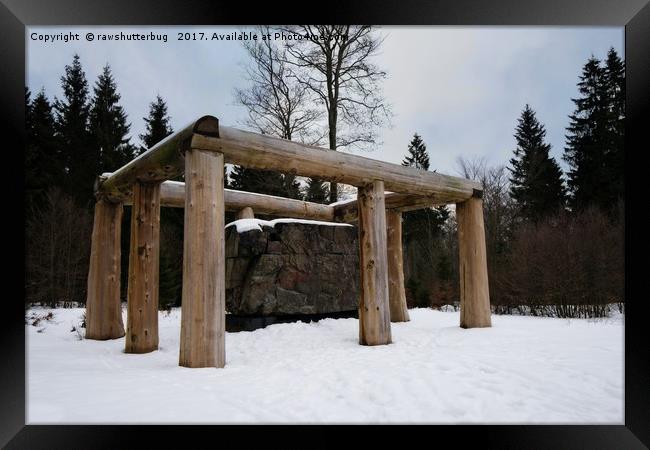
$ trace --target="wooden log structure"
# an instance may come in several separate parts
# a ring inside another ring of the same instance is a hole
[[[391,322],[409,322],[409,317],[405,292],[403,265],[402,236],[402,213],[394,210],[386,210],[387,236],[387,249],[389,290],[390,318]]]
[[[458,231],[459,258],[460,298],[460,326],[464,328],[491,327],[491,316],[487,267],[484,225],[482,209],[482,200],[478,198],[472,198],[456,205],[456,212]]]
[[[108,178],[99,180],[96,191],[104,197],[114,201],[121,201],[126,197],[131,197],[133,186],[136,181],[147,182],[164,181],[182,174],[185,162],[183,152],[190,148],[189,142],[194,134],[200,134],[206,136],[218,136],[219,130],[219,124],[217,119],[211,116],[204,116],[156,144],[151,148],[111,174]]]
[[[331,222],[335,220],[334,215],[334,208],[328,205],[274,196],[228,189],[224,189],[225,211],[239,212],[249,207],[255,212],[259,214],[283,217],[307,219]],[[160,199],[162,207],[185,208],[185,182],[166,181],[161,184],[161,192]],[[126,197],[121,200],[126,205],[132,205],[132,197]],[[111,173],[102,174],[101,179],[106,179]]]
[[[252,208],[250,207],[246,207],[239,211],[238,215],[238,219],[253,219],[254,217],[254,213]]]
[[[388,269],[386,235],[386,218],[384,200],[384,187],[382,181],[376,181],[360,188],[358,193],[359,213],[359,223],[358,227],[359,237],[360,284],[359,305],[359,342],[363,345],[378,345],[391,343],[390,315],[388,281]]]
[[[99,199],[95,206],[87,289],[86,308],[86,327],[85,338],[99,340],[114,339],[122,337],[125,333],[123,323],[120,296],[121,227],[123,208],[121,203],[112,203],[104,199]]]
[[[185,153],[186,165],[185,176],[187,180],[184,230],[184,240],[181,329],[179,365],[187,367],[225,367],[225,264],[223,155],[193,149]]]
[[[425,171],[222,126],[214,116],[203,116],[157,144],[118,170],[98,177],[95,187],[97,199],[88,285],[88,338],[109,339],[124,335],[119,308],[119,226],[123,205],[133,205],[129,275],[129,315],[126,344],[134,336],[131,351],[150,351],[157,348],[157,318],[152,305],[157,304],[159,213],[160,206],[185,208],[181,336],[179,365],[189,367],[223,367],[225,363],[225,280],[224,211],[235,211],[239,218],[252,218],[256,214],[358,224],[360,253],[359,341],[361,345],[381,345],[391,343],[391,321],[409,321],[405,298],[401,238],[401,212],[453,202],[457,205],[459,256],[461,271],[461,328],[490,326],[490,310],[480,183],[466,179]],[[328,205],[227,189],[223,186],[224,163],[241,165],[248,168],[270,170],[353,185],[358,188],[358,199]],[[167,180],[183,173],[187,184]]]
[[[282,217],[298,218],[334,222],[355,223],[358,219],[358,206],[356,198],[329,205],[275,196],[228,189],[224,189],[225,210],[237,212],[249,207],[260,214]],[[447,204],[432,197],[411,195],[392,192],[385,192],[385,199],[386,209],[398,212],[405,212],[432,206]],[[174,181],[166,181],[161,184],[161,195],[160,199],[162,207],[185,208],[185,183]],[[120,198],[125,206],[132,205],[132,196]],[[107,179],[112,173],[105,173],[99,179]]]
[[[133,208],[131,216],[131,230],[127,303],[127,326],[125,346],[125,353],[146,353],[158,349],[159,260],[160,248],[160,182],[146,183],[137,182],[134,186],[133,193]]]
[[[372,183],[378,179],[383,180],[386,190],[402,193],[436,197],[440,202],[453,203],[462,201],[471,197],[476,189],[482,189],[479,183],[462,178],[421,170],[341,152],[335,152],[317,147],[260,134],[243,131],[230,127],[220,126],[217,137],[196,133],[191,137],[191,147],[203,149],[224,154],[225,162],[240,165],[249,168],[272,170],[347,184],[359,187]]]

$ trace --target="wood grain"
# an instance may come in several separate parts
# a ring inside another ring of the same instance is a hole
[[[403,266],[402,231],[402,213],[395,211],[389,209],[386,213],[387,233],[387,246],[388,268],[390,315],[391,322],[406,322],[410,320],[406,301],[404,281]]]
[[[181,332],[179,365],[187,367],[225,367],[225,254],[224,231],[224,162],[223,155],[193,149],[185,153],[186,202],[185,207],[183,275]]]
[[[359,342],[363,345],[379,345],[391,343],[390,312],[389,304],[386,221],[384,198],[384,187],[382,181],[375,181],[359,189],[358,197],[359,209],[359,234],[360,290],[359,313]]]
[[[121,226],[123,208],[121,203],[111,203],[104,199],[99,199],[95,206],[89,269],[87,285],[85,338],[99,340],[114,339],[125,336],[120,297]]]
[[[143,183],[137,182],[133,190],[133,208],[131,216],[131,227],[127,306],[127,327],[125,345],[125,353],[147,353],[158,349],[159,338],[158,329],[159,281],[160,227],[160,183]]]
[[[478,198],[471,198],[456,205],[456,214],[458,226],[460,291],[460,326],[464,328],[491,327],[491,317],[486,253],[484,224],[482,208],[482,200]]]

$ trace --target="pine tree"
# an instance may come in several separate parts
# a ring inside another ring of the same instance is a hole
[[[161,240],[159,267],[159,309],[163,310],[167,310],[174,306],[179,306],[182,292],[182,255],[182,225],[181,228],[181,234],[175,239]],[[177,224],[169,221],[171,229],[178,228]]]
[[[65,74],[61,78],[61,85],[64,95],[63,100],[55,99],[54,103],[56,131],[60,139],[60,146],[66,175],[63,181],[64,190],[72,195],[80,202],[87,203],[93,199],[93,187],[95,179],[99,171],[99,155],[91,142],[88,130],[89,111],[88,94],[88,84],[80,62],[79,55],[75,54],[71,65],[65,65]]]
[[[45,192],[47,188],[60,182],[60,178],[63,174],[63,166],[59,153],[59,148],[56,141],[54,117],[52,107],[42,89],[33,100],[29,102],[29,92],[26,93],[26,128],[25,181],[28,206]]]
[[[31,92],[27,86],[25,86],[25,105],[24,103],[25,111],[25,128],[28,133],[31,127]]]
[[[608,130],[609,114],[607,86],[605,70],[601,66],[599,60],[592,56],[583,68],[578,85],[580,97],[572,100],[576,106],[575,111],[570,117],[570,124],[567,128],[568,134],[563,158],[571,166],[568,175],[568,185],[570,192],[569,203],[573,210],[583,209],[590,205],[594,204],[606,209],[610,206],[610,185],[607,174],[606,161],[607,150],[609,146],[610,135]]]
[[[565,195],[561,170],[555,159],[549,156],[551,146],[545,142],[546,131],[536,118],[535,111],[527,104],[521,114],[516,129],[515,137],[517,145],[514,151],[514,157],[510,159],[511,167],[508,168],[512,175],[510,179],[510,194],[518,208],[522,217],[526,219],[536,221],[558,211],[564,204]]]
[[[305,188],[305,200],[312,202],[325,204],[328,203],[329,197],[329,190],[327,185],[322,179],[314,178],[308,178],[306,187]]]
[[[99,172],[110,172],[116,170],[134,158],[135,153],[128,134],[131,126],[127,122],[127,116],[119,102],[121,96],[117,91],[117,87],[109,65],[106,64],[93,89],[94,94],[89,116],[89,127],[93,143],[96,148],[95,152],[99,155]]]
[[[445,204],[444,206],[433,208],[426,208],[409,212],[403,214],[404,222],[403,227],[405,240],[421,239],[425,236],[432,238],[433,234],[437,234],[449,216],[449,211]],[[430,162],[428,152],[425,144],[419,135],[416,132],[408,146],[408,154],[403,161],[401,165],[427,171],[430,169]]]
[[[26,135],[25,150],[25,174],[26,188],[29,198],[30,185],[34,183],[37,172],[33,167],[34,163],[37,158],[37,153],[31,145],[30,141],[33,130],[33,122],[31,92],[28,87],[25,87],[25,131]]]
[[[297,199],[301,199],[303,198],[301,193],[300,184],[296,178],[296,176],[291,174],[283,174],[283,189],[284,195],[288,198]]]
[[[608,100],[609,136],[608,147],[606,157],[606,166],[608,174],[610,198],[611,205],[616,205],[616,201],[624,196],[624,135],[625,105],[625,64],[618,55],[614,48],[609,49],[605,63],[605,80]]]
[[[140,150],[140,154],[173,133],[173,130],[170,124],[170,118],[167,111],[167,105],[160,95],[156,95],[156,100],[150,103],[149,108],[149,116],[143,119],[146,124],[146,133],[139,135],[143,145]]]
[[[401,165],[423,170],[429,170],[429,164],[430,166],[429,157],[426,148],[426,146],[419,135],[415,133],[413,138],[408,146],[408,154],[403,161]]]
[[[276,172],[265,170],[248,168],[241,166],[234,166],[230,178],[230,187],[233,189],[270,195],[280,196],[284,196],[284,188],[282,175]]]
[[[447,262],[439,258],[437,263],[431,259],[431,254],[438,245],[443,232],[443,226],[451,214],[447,207],[444,205],[439,207],[421,209],[403,213],[403,241],[405,248],[407,287],[411,301],[415,306],[426,307],[431,307],[430,288],[435,288],[434,279],[440,280],[440,275],[446,275]],[[416,132],[407,148],[408,153],[401,165],[427,171],[431,168],[427,148],[420,136]]]

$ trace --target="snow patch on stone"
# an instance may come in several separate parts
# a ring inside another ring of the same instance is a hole
[[[279,223],[299,223],[315,225],[338,226],[354,226],[350,224],[338,223],[303,219],[281,218],[268,221],[259,219],[240,219],[227,224],[224,228],[235,225],[238,233],[242,233],[253,230],[258,230],[262,231],[262,227],[265,226],[273,227]]]

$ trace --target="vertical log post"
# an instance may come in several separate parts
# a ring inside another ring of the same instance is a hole
[[[404,281],[403,264],[402,235],[402,216],[401,212],[391,210],[386,211],[387,235],[388,278],[389,284],[389,292],[390,318],[391,322],[406,322],[410,320],[406,301]]]
[[[225,367],[225,254],[224,231],[224,155],[196,149],[186,151],[185,158],[186,196],[185,203],[184,244],[181,333],[179,365],[187,367]]]
[[[456,212],[458,228],[460,290],[460,326],[464,328],[491,327],[491,319],[484,224],[481,198],[473,197],[463,202],[456,204]]]
[[[388,287],[388,273],[385,202],[383,181],[376,181],[358,189],[359,232],[360,286],[359,315],[359,341],[361,345],[378,345],[391,343],[390,313]]]
[[[91,250],[87,288],[86,311],[86,327],[85,338],[98,340],[115,339],[124,336],[124,327],[123,323],[120,296],[121,225],[123,210],[122,203],[112,203],[100,198],[95,205],[94,220],[91,245]]]
[[[158,331],[159,277],[160,229],[160,183],[151,183],[147,184],[136,182],[133,188],[133,201],[132,206],[127,304],[127,328],[125,346],[125,353],[147,353],[158,349],[159,336]]]
[[[246,207],[239,211],[238,215],[238,219],[253,219],[254,217],[254,213],[252,208],[250,207]]]

